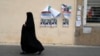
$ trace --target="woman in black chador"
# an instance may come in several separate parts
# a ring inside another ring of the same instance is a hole
[[[24,25],[23,23],[21,34],[21,46],[23,53],[22,51],[23,55],[25,52],[25,54],[30,53],[34,53],[38,52],[38,54],[42,54],[41,53],[44,49],[44,48],[40,42],[41,41],[37,40],[35,32],[35,26],[32,13],[31,12],[27,12],[27,19],[25,23]]]

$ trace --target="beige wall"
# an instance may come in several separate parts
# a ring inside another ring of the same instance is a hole
[[[10,1],[6,0],[0,0],[0,42],[5,42],[9,43],[7,42],[11,43],[18,42],[18,43],[20,42],[21,30],[22,24],[25,22],[26,18],[26,13],[27,11],[31,11],[33,14],[35,20],[36,32],[37,37],[41,42],[45,44],[46,43],[52,43],[67,44],[74,44],[74,37],[75,25],[76,5],[76,0],[58,0],[60,1],[56,0],[8,0]],[[48,27],[44,28],[46,27],[40,27],[40,14],[43,9],[48,5],[50,5],[55,9],[56,9],[61,12],[61,4],[64,4],[62,3],[68,4],[72,6],[72,15],[70,21],[69,27],[62,27],[62,16],[60,16],[58,20],[58,24],[57,27],[53,28]]]

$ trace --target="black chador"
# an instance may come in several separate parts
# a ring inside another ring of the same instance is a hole
[[[24,25],[23,23],[21,34],[21,46],[23,53],[22,51],[23,55],[25,52],[25,54],[30,53],[34,53],[38,52],[38,54],[42,54],[41,53],[44,49],[44,48],[39,40],[37,40],[35,32],[35,26],[33,16],[31,12],[27,12],[27,19],[25,23]]]

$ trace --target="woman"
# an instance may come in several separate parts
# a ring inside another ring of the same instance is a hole
[[[23,52],[21,53],[24,54],[30,53],[34,53],[38,52],[38,54],[42,54],[41,53],[44,49],[44,48],[40,42],[41,41],[37,40],[35,32],[35,26],[32,13],[31,12],[27,12],[27,19],[25,23],[24,25],[23,23],[21,34],[21,47]]]

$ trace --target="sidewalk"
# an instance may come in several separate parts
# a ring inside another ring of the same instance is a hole
[[[100,56],[100,47],[92,47],[84,46],[86,47],[78,46],[55,46],[51,45],[53,46],[47,45],[49,46],[46,45],[45,47],[44,45],[45,49],[42,53],[41,55],[32,54],[22,55],[20,54],[21,50],[20,46],[18,45],[0,45],[0,56]]]

